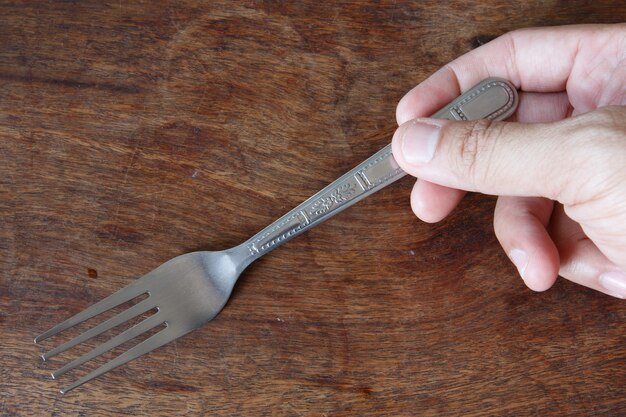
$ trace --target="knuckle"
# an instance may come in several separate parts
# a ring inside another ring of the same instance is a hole
[[[492,157],[496,140],[501,135],[502,129],[502,125],[488,120],[479,120],[479,121],[468,123],[462,135],[462,139],[457,141],[455,145],[458,149],[454,153],[457,159],[456,163],[458,170],[462,175],[466,175],[469,180],[475,184],[480,184],[490,175],[493,168],[493,162]]]
[[[599,109],[570,119],[566,133],[570,137],[564,138],[568,141],[564,145],[574,149],[571,165],[576,168],[579,185],[576,197],[574,201],[578,202],[590,199],[595,199],[608,193],[614,193],[619,190],[623,191],[626,180],[626,171],[624,163],[626,159],[626,107],[613,106]]]
[[[626,106],[609,106],[600,108],[594,111],[572,118],[573,128],[582,134],[579,135],[581,140],[585,140],[594,145],[613,144],[617,143],[621,145],[624,141],[623,136],[626,135]]]

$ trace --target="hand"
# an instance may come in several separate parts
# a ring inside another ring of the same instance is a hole
[[[537,292],[551,288],[558,275],[577,283],[619,298],[626,298],[626,24],[572,26],[518,30],[504,35],[448,64],[404,96],[397,106],[398,127],[392,143],[394,157],[405,171],[419,178],[411,193],[411,205],[416,215],[424,221],[435,222],[444,218],[461,201],[465,191],[475,191],[499,196],[494,215],[494,227],[497,238],[528,286]],[[520,89],[520,104],[513,122],[455,122],[418,118],[432,113],[482,79],[491,76],[506,78]]]

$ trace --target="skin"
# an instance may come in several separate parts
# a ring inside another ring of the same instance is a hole
[[[399,126],[392,141],[393,155],[404,170],[418,178],[411,194],[411,205],[417,217],[427,222],[436,222],[445,218],[460,201],[467,190],[499,196],[494,215],[495,233],[504,250],[516,265],[527,286],[536,291],[544,291],[551,287],[559,275],[574,282],[619,298],[626,298],[626,24],[568,26],[519,30],[508,33],[454,60],[407,93],[398,104],[396,115]],[[422,118],[432,113],[481,80],[492,76],[506,78],[516,85],[520,93],[520,104],[515,117],[507,122],[453,122]]]

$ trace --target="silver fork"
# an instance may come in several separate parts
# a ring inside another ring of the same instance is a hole
[[[143,300],[42,355],[44,361],[95,336],[155,309],[155,313],[57,370],[51,373],[53,379],[158,326],[166,325],[163,329],[59,391],[65,393],[102,374],[178,338],[212,320],[224,307],[239,276],[249,264],[280,245],[373,193],[392,183],[405,175],[394,159],[391,150],[392,145],[388,145],[239,246],[219,252],[193,252],[173,258],[129,285],[36,337],[35,344],[119,305],[146,294]],[[437,118],[455,120],[485,119],[503,120],[516,110],[518,99],[516,90],[507,80],[490,78],[480,82],[433,116]]]

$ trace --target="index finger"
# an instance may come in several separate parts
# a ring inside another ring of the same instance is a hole
[[[502,77],[512,82],[518,89],[535,92],[555,92],[564,91],[576,59],[581,39],[602,26],[599,25],[578,25],[557,27],[522,29],[507,33],[486,44],[459,57],[439,70],[426,80],[414,88],[401,99],[396,110],[398,125],[414,118],[428,116],[486,77]]]

